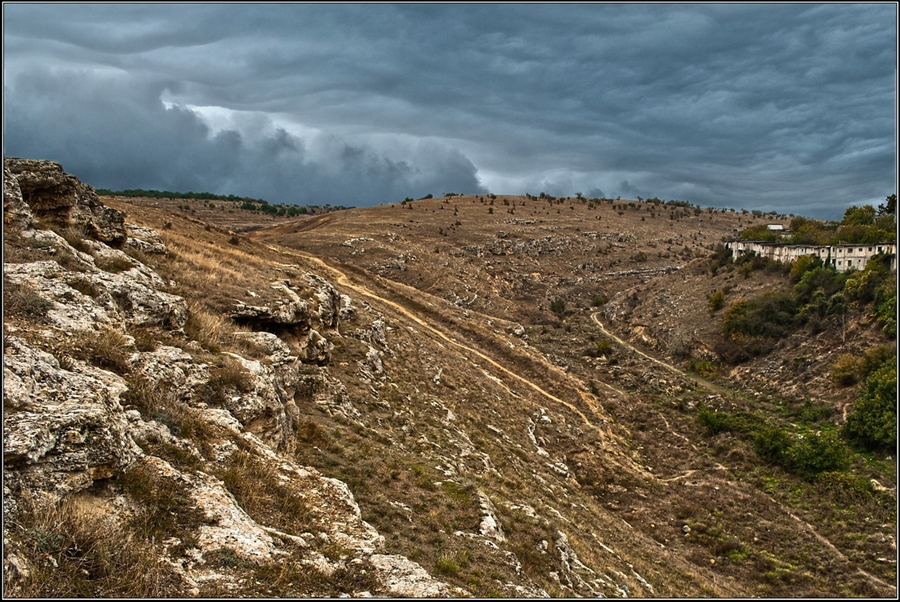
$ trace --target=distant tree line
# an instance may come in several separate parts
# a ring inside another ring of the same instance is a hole
[[[332,211],[347,209],[349,208],[344,206],[320,205],[305,205],[273,204],[263,199],[256,199],[249,197],[241,197],[233,195],[222,195],[206,192],[180,192],[137,188],[115,191],[104,188],[96,188],[97,195],[111,196],[176,199],[209,200],[229,201],[235,203],[242,203],[237,207],[246,211],[258,211],[272,215],[292,217],[297,215],[326,213]]]
[[[237,202],[251,202],[268,204],[268,202],[262,199],[255,199],[248,197],[238,197],[234,195],[221,195],[208,192],[196,192],[192,191],[184,192],[169,191],[165,190],[143,189],[138,188],[115,191],[104,188],[96,188],[97,194],[105,196],[140,197],[151,198],[185,199],[208,200],[217,200]]]

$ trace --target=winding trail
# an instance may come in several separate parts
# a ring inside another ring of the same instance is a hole
[[[619,436],[614,434],[608,427],[605,428],[591,421],[588,416],[577,407],[546,390],[534,382],[499,363],[481,351],[458,341],[398,303],[382,296],[373,291],[367,286],[353,282],[346,273],[330,265],[318,257],[295,249],[281,246],[277,247],[263,243],[272,250],[297,256],[312,262],[326,270],[338,285],[388,306],[455,348],[479,358],[508,377],[522,384],[548,399],[567,408],[580,417],[584,424],[594,430],[605,440],[622,440]],[[578,393],[587,406],[593,411],[599,413],[594,402],[588,394],[570,384]],[[567,381],[572,379],[557,367],[540,358],[545,367],[561,374]],[[499,379],[494,379],[515,398],[522,398]],[[624,392],[609,385],[605,385],[620,395],[627,396]],[[644,474],[645,469],[634,463],[633,468]],[[400,288],[400,284],[391,282],[387,285],[393,288]]]
[[[687,373],[668,363],[653,357],[645,353],[630,343],[622,339],[607,329],[600,321],[598,317],[599,312],[595,312],[591,314],[591,318],[597,325],[603,334],[613,339],[622,346],[679,376],[686,378],[695,382],[708,389],[715,391],[720,394],[725,395],[733,394],[733,392],[704,378],[691,374]]]

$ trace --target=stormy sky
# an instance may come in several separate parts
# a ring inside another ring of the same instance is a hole
[[[877,204],[896,191],[897,8],[895,4],[266,4],[8,4],[3,5],[4,155],[56,160],[70,173],[97,187],[207,191],[266,199],[271,202],[363,206],[447,193],[537,194],[676,199],[708,206],[760,209],[838,220],[850,204]]]

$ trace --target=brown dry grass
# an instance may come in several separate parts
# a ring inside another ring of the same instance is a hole
[[[15,537],[24,544],[18,548],[24,552],[29,574],[7,584],[7,595],[30,598],[80,597],[96,598],[125,597],[153,598],[179,596],[183,591],[181,579],[163,559],[160,549],[147,532],[124,523],[109,515],[94,511],[74,500],[49,506],[37,505],[27,498],[20,498],[22,506],[14,519],[7,523]]]
[[[529,576],[552,593],[565,594],[547,575],[560,569],[556,558],[539,554],[534,546],[562,527],[582,560],[608,573],[623,568],[589,533],[593,533],[655,585],[654,596],[759,594],[790,595],[842,594],[841,583],[852,584],[846,568],[811,535],[791,547],[799,526],[788,514],[793,480],[779,485],[779,500],[770,508],[767,491],[746,491],[765,475],[745,474],[751,485],[712,467],[753,452],[732,442],[705,440],[689,409],[708,392],[689,388],[673,395],[647,384],[652,378],[679,381],[618,348],[615,365],[582,358],[598,333],[590,321],[590,304],[599,294],[610,298],[630,288],[637,298],[627,311],[639,310],[641,299],[666,292],[644,285],[640,277],[601,278],[605,272],[684,263],[751,218],[729,214],[671,215],[610,203],[589,208],[575,201],[560,206],[530,199],[514,199],[516,215],[506,214],[500,197],[492,215],[478,198],[458,197],[415,203],[413,208],[382,207],[326,216],[304,232],[291,233],[295,226],[257,235],[312,250],[411,315],[368,296],[365,300],[389,318],[391,354],[385,358],[389,387],[360,381],[355,361],[364,348],[346,341],[338,346],[330,371],[347,384],[363,424],[324,413],[305,397],[298,400],[303,428],[296,458],[350,484],[366,519],[386,535],[388,551],[408,555],[451,582],[485,596],[495,592],[496,581],[518,580],[506,559],[450,535],[455,528],[477,532],[480,511],[472,499],[462,499],[435,481],[473,485],[490,493],[510,541],[505,545],[530,566]],[[159,229],[173,254],[155,264],[195,305],[198,338],[227,342],[227,328],[215,322],[229,304],[252,290],[261,294],[270,282],[286,276],[285,263],[303,264],[303,258],[279,253],[244,237],[237,246],[228,244],[228,234],[184,218],[149,214],[146,223]],[[479,258],[465,248],[493,241],[501,230],[522,241],[550,236],[584,242],[583,231],[620,232],[637,237],[633,244],[599,244],[589,252],[553,252],[536,257],[489,255]],[[433,468],[457,452],[452,434],[457,428],[467,433],[478,450],[488,454],[499,475],[473,471],[450,479]],[[527,419],[543,406],[553,415],[553,426],[541,426],[542,446],[555,458],[565,458],[572,475],[566,480],[555,475],[526,439]],[[559,405],[413,320],[413,315],[565,400]],[[642,476],[610,468],[610,458],[648,466],[670,478],[693,473],[703,489],[677,481],[665,488],[647,472]],[[242,491],[243,501],[262,520],[279,521],[277,494]],[[689,501],[698,505],[697,520],[710,527],[692,540],[684,538],[677,513]],[[664,278],[670,283],[685,281],[677,291],[699,290],[696,308],[707,325],[706,287],[697,286],[689,270]],[[272,477],[236,460],[229,479],[237,491],[241,480],[263,484]],[[501,509],[500,501],[522,501],[538,509],[539,517],[531,522]],[[530,348],[503,333],[502,319],[521,320],[528,328]],[[769,523],[772,535],[749,547],[754,534],[742,509]],[[773,566],[752,560],[771,557],[803,578],[770,574]],[[341,243],[357,235],[376,239],[363,254]],[[406,254],[405,269],[384,269],[385,260]],[[560,316],[549,310],[551,300],[566,299],[566,312]],[[840,565],[834,576],[818,575],[817,565]],[[549,367],[550,356],[559,356],[568,366],[565,370]],[[511,436],[509,443],[485,427],[487,422]],[[579,393],[587,382],[600,384],[592,396]],[[457,416],[450,425],[436,399]],[[765,286],[755,276],[738,286]],[[464,310],[455,301],[479,297]],[[555,524],[551,507],[568,519]],[[507,223],[507,219],[534,219],[532,224]],[[431,380],[438,367],[442,368],[441,385]],[[732,284],[724,273],[716,287]],[[802,515],[813,523],[814,507]],[[166,218],[174,227],[160,229]]]

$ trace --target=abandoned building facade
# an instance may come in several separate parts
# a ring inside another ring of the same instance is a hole
[[[896,243],[854,244],[814,245],[791,245],[769,242],[735,240],[726,242],[726,247],[732,251],[732,256],[735,260],[742,256],[752,252],[761,257],[766,257],[786,263],[791,263],[800,257],[807,255],[813,255],[819,257],[824,263],[832,266],[839,272],[864,269],[869,259],[876,255],[882,254],[889,256],[890,266],[891,271],[896,271]]]

